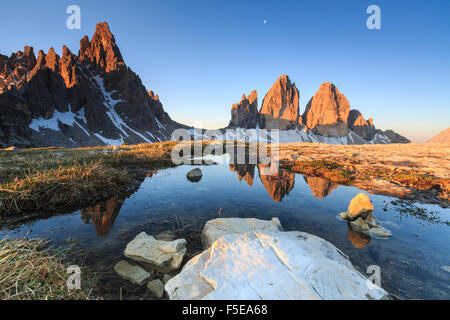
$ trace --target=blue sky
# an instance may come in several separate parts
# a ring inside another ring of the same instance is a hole
[[[145,86],[159,94],[166,110],[175,120],[192,125],[200,120],[205,128],[223,127],[229,123],[231,105],[239,101],[242,94],[258,89],[259,103],[280,74],[288,74],[300,90],[300,107],[302,114],[307,103],[324,81],[331,81],[348,98],[352,107],[360,110],[366,118],[373,117],[376,126],[382,129],[393,129],[415,141],[424,141],[450,126],[450,1],[382,1],[376,0],[362,1],[261,1],[194,1],[99,1],[47,1],[3,2],[0,14],[0,53],[7,54],[20,50],[27,44],[46,51],[53,46],[60,54],[65,43],[76,54],[82,35],[92,36],[97,22],[108,21],[127,64],[141,77]],[[72,4],[80,5],[82,12],[82,30],[68,30],[66,26],[66,8]],[[382,30],[368,30],[366,8],[374,3],[381,8]]]

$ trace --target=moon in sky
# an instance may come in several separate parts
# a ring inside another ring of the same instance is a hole
[[[267,22],[267,20],[264,20],[264,24],[268,23]]]

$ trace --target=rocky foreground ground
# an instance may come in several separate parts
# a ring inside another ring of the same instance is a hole
[[[306,143],[292,143],[288,144],[280,144],[279,154],[280,164],[283,168],[307,175],[323,177],[338,183],[351,185],[375,194],[389,195],[422,202],[439,204],[443,207],[448,207],[450,203],[450,143],[438,144],[431,143],[427,144],[418,143],[406,144],[372,145],[355,145],[349,146]]]

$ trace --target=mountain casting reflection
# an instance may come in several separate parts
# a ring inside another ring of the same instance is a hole
[[[97,235],[101,237],[107,237],[110,231],[114,224],[115,220],[119,213],[121,209],[124,199],[112,198],[104,202],[88,207],[81,209],[81,217],[83,221],[87,224],[93,224],[95,227]]]
[[[295,173],[283,170],[280,170],[277,174],[271,175],[261,175],[261,169],[267,165],[258,164],[258,169],[259,177],[263,186],[268,192],[274,202],[281,202],[287,194],[288,196],[295,184]],[[323,178],[317,177],[304,177],[305,181],[312,191],[312,193],[316,198],[321,199],[326,197],[335,189],[340,185]],[[254,182],[255,170],[256,165],[248,164],[243,164],[239,165],[229,165],[230,171],[237,172],[240,181],[244,180],[249,186],[253,186]]]

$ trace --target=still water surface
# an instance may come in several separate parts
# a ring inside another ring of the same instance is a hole
[[[398,206],[391,203],[395,198],[370,194],[375,208],[374,214],[383,226],[392,232],[392,238],[386,239],[372,238],[354,231],[346,223],[335,218],[341,212],[346,211],[351,199],[362,191],[354,187],[340,186],[321,178],[306,177],[284,171],[272,176],[259,177],[258,165],[242,165],[234,167],[226,165],[201,166],[203,177],[199,183],[188,182],[185,175],[194,167],[186,166],[162,170],[145,179],[138,191],[126,199],[114,199],[68,214],[63,214],[17,226],[0,230],[0,238],[6,235],[16,237],[28,234],[29,238],[44,237],[52,240],[55,245],[74,241],[88,252],[103,258],[104,263],[112,266],[121,259],[126,244],[142,231],[155,235],[164,231],[201,229],[206,221],[219,217],[251,217],[268,220],[277,216],[286,231],[296,230],[310,233],[328,240],[349,256],[355,267],[364,274],[369,266],[377,265],[381,268],[383,288],[401,298],[440,299],[450,299],[450,274],[440,267],[450,265],[450,226],[443,222],[450,221],[450,210],[434,205],[413,204],[415,208],[426,209],[426,218],[400,212]],[[188,238],[188,242],[196,242],[193,254],[199,250],[200,241],[198,232],[193,240]]]

